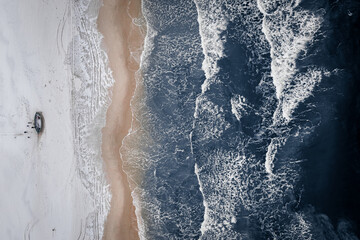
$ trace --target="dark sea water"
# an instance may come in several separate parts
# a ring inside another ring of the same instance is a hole
[[[357,239],[360,235],[360,100],[359,89],[360,49],[359,2],[343,0],[293,1],[277,0],[240,1],[232,0],[145,0],[143,10],[149,28],[142,63],[144,95],[134,106],[142,109],[136,115],[142,126],[141,158],[134,167],[145,173],[137,191],[142,212],[142,236],[149,239]]]

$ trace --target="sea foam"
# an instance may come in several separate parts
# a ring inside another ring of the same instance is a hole
[[[193,152],[197,157],[195,167],[195,171],[199,184],[203,199],[204,213],[203,221],[201,225],[201,239],[213,239],[217,238],[226,239],[240,239],[247,236],[234,230],[234,227],[237,222],[237,209],[240,205],[241,193],[241,168],[245,167],[246,160],[242,152],[238,149],[228,150],[221,146],[209,149],[209,152],[204,153],[201,144],[206,145],[218,141],[224,137],[231,126],[231,122],[226,118],[229,113],[234,114],[237,120],[240,120],[249,107],[244,96],[237,95],[233,96],[230,101],[231,108],[222,105],[224,96],[222,90],[226,84],[220,75],[221,68],[219,64],[221,60],[227,57],[225,51],[225,45],[228,40],[228,26],[238,15],[245,14],[249,9],[249,3],[235,3],[228,1],[200,1],[195,0],[198,16],[199,30],[204,58],[202,66],[205,75],[205,79],[201,87],[201,93],[197,96],[195,106],[193,130],[190,137],[192,145],[195,145]],[[248,35],[243,35],[245,39]]]
[[[273,125],[279,127],[285,125],[291,121],[293,113],[298,106],[312,94],[314,88],[322,79],[322,70],[313,66],[308,66],[305,72],[299,70],[297,63],[300,54],[306,55],[306,50],[312,42],[322,23],[322,12],[314,13],[304,10],[297,6],[299,2],[266,1],[258,0],[258,6],[260,11],[264,13],[262,30],[271,47],[271,75],[276,91],[276,96],[278,100],[278,106],[273,116]],[[272,139],[266,154],[265,168],[268,174],[273,175],[274,160],[278,149],[285,140],[276,139]]]

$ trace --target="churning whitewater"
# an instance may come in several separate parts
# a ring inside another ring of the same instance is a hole
[[[358,17],[358,5],[350,1],[266,0],[251,1],[221,0],[144,0],[141,5],[147,30],[136,89],[131,104],[133,121],[131,130],[124,140],[120,152],[125,160],[123,167],[130,181],[141,239],[358,239],[359,214],[352,210],[359,199],[357,188],[350,185],[359,178],[355,170],[348,170],[347,164],[357,163],[356,134],[349,132],[358,116],[343,111],[343,106],[352,104],[357,98],[358,85],[354,74],[357,58],[350,59],[351,47],[352,26]],[[342,156],[348,159],[348,163],[341,164]]]
[[[331,209],[335,203],[342,202],[341,192],[336,189],[334,197],[322,202],[322,196],[329,196],[331,190],[326,182],[341,178],[329,168],[343,150],[342,146],[335,147],[340,135],[340,125],[335,122],[339,106],[347,101],[345,97],[350,90],[347,85],[353,80],[350,66],[343,63],[343,59],[332,53],[333,47],[345,39],[336,35],[336,29],[340,27],[335,17],[343,17],[351,23],[343,9],[355,7],[348,2],[272,1],[260,0],[256,1],[208,0],[159,1],[145,0],[143,4],[143,13],[147,23],[147,36],[141,64],[141,78],[138,82],[144,92],[136,91],[132,103],[133,116],[138,123],[126,140],[126,146],[121,150],[132,160],[126,163],[129,175],[136,179],[136,187],[133,193],[138,211],[142,239],[357,239],[357,218],[348,211],[345,206],[337,206],[338,210]],[[335,149],[324,154],[326,144]],[[333,129],[333,134],[326,135],[324,130]],[[144,175],[140,178],[135,176],[140,172]],[[130,144],[137,145],[136,151]]]

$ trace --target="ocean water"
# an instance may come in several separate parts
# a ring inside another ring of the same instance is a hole
[[[264,0],[252,1],[220,0],[143,0],[143,12],[147,27],[144,51],[141,60],[141,78],[137,79],[142,91],[136,91],[132,104],[133,114],[138,124],[127,138],[121,152],[132,160],[125,163],[125,168],[135,184],[134,194],[141,239],[358,239],[360,232],[360,188],[360,164],[359,160],[360,134],[359,62],[360,55],[359,1]]]

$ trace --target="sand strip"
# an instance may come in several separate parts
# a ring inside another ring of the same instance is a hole
[[[127,177],[122,168],[122,160],[119,151],[123,140],[131,126],[132,116],[130,106],[130,102],[133,95],[136,84],[135,79],[135,73],[139,68],[139,62],[132,60],[130,49],[141,49],[144,40],[139,27],[133,24],[132,18],[139,17],[141,13],[141,0],[103,0],[104,4],[100,10],[98,18],[98,29],[104,36],[104,43],[107,50],[110,65],[115,83],[112,90],[112,102],[107,111],[106,118],[106,125],[102,131],[102,156],[105,164],[105,168],[112,194],[111,207],[105,226],[104,235],[104,240],[109,240],[120,239],[124,240],[131,239],[139,239],[135,210]]]

